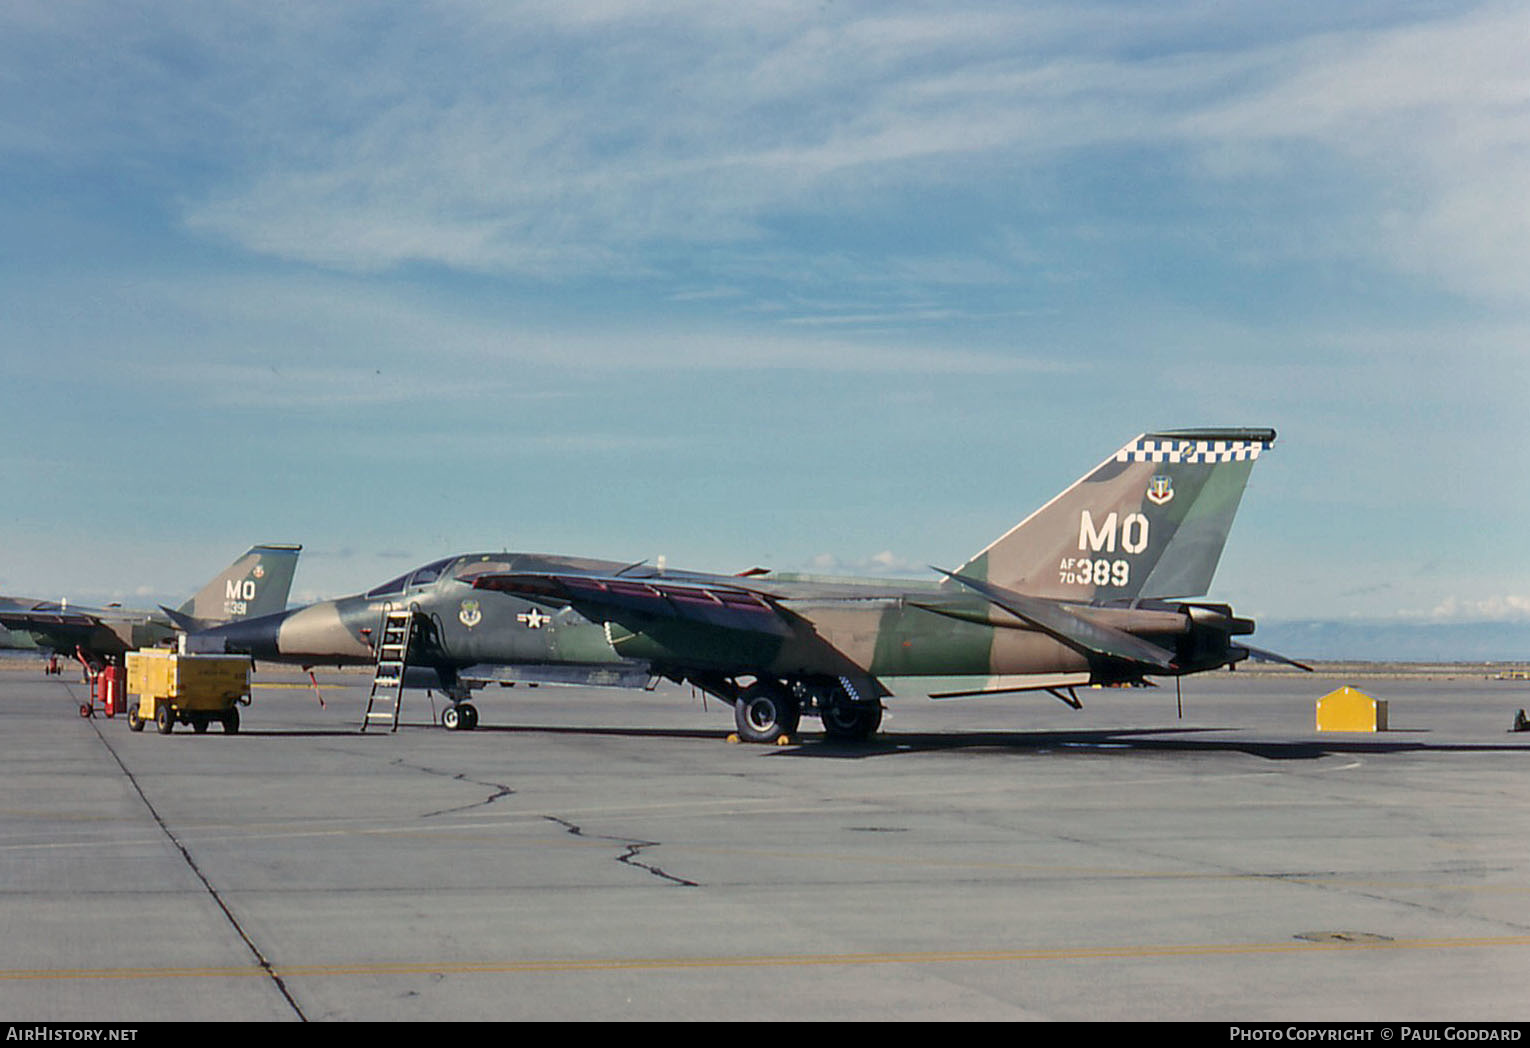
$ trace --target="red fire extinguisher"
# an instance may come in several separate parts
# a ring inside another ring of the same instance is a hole
[[[125,684],[125,668],[109,665],[103,669],[99,675],[99,692],[105,716],[111,718],[115,716],[116,708]]]

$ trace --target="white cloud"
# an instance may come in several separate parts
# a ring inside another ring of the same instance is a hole
[[[1530,37],[1530,12],[1521,5],[1492,5],[1454,16],[1372,31],[1346,31],[1276,46],[1250,56],[1262,85],[1184,115],[1178,124],[1188,139],[1205,143],[1210,160],[1226,166],[1234,153],[1243,152],[1252,168],[1273,165],[1284,174],[1294,170],[1290,150],[1313,147],[1350,168],[1358,190],[1375,194],[1375,207],[1358,213],[1347,249],[1384,265],[1433,278],[1458,291],[1522,301],[1530,295],[1530,211],[1521,203],[1530,196],[1530,67],[1524,60],[1524,41]]]
[[[1499,595],[1476,599],[1448,596],[1433,608],[1429,616],[1432,620],[1444,622],[1475,621],[1530,621],[1530,596],[1510,595]]]
[[[130,173],[149,155],[173,157],[186,175],[176,191],[186,228],[274,256],[363,274],[415,263],[541,279],[672,271],[700,248],[756,251],[778,240],[778,224],[874,212],[885,222],[919,192],[1027,192],[1026,174],[1091,151],[1156,150],[1174,159],[1193,199],[1197,181],[1261,194],[1248,220],[1307,229],[1310,249],[1433,280],[1458,291],[1521,300],[1530,292],[1530,211],[1517,204],[1530,193],[1530,69],[1521,56],[1530,20],[1522,5],[1491,4],[1419,16],[1369,10],[1347,18],[1320,8],[1228,13],[1220,4],[956,6],[789,2],[744,7],[657,0],[635,4],[483,3],[313,8],[188,3],[166,18],[87,3],[1,15],[0,67],[18,97],[0,124],[0,149],[48,160],[93,154]],[[1346,187],[1355,211],[1340,219],[1298,191],[1321,172],[1317,195]],[[799,264],[823,247],[806,231],[787,250]]]
[[[969,349],[938,336],[925,343],[897,345],[790,330],[660,330],[593,320],[557,325],[443,303],[426,295],[370,286],[341,277],[266,278],[222,275],[204,278],[142,278],[127,289],[78,281],[71,284],[80,301],[65,323],[52,312],[17,323],[15,338],[48,339],[50,356],[17,359],[11,374],[53,375],[67,359],[83,374],[129,387],[174,387],[209,403],[311,407],[410,403],[427,395],[435,403],[487,402],[494,405],[564,395],[581,377],[673,372],[792,371],[847,374],[1059,374],[1081,367],[1027,352]]]
[[[911,561],[887,549],[868,557],[854,558],[845,558],[833,553],[825,552],[814,555],[805,567],[808,572],[827,575],[906,577],[915,576],[926,577],[932,574],[925,564]]]

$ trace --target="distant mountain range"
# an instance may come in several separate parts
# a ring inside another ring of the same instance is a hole
[[[1530,662],[1530,622],[1508,622],[1450,623],[1346,622],[1309,620],[1301,621],[1261,621],[1250,640],[1255,646],[1297,659],[1332,661],[1472,662]]]

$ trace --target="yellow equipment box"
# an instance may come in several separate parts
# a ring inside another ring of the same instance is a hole
[[[137,703],[128,703],[129,728],[140,732],[148,720],[153,720],[161,734],[169,734],[177,722],[191,724],[196,732],[204,732],[214,720],[220,721],[226,733],[236,733],[239,728],[238,704],[248,705],[250,661],[247,657],[205,654],[182,654],[168,650],[145,650],[126,654],[127,692],[141,697]]]
[[[1363,732],[1388,731],[1388,703],[1384,700],[1377,700],[1351,687],[1345,686],[1328,694],[1316,703],[1316,727],[1318,731]]]

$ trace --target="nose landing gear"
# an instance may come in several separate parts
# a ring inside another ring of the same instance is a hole
[[[468,702],[460,702],[449,706],[443,710],[441,717],[441,725],[449,730],[458,730],[469,731],[475,729],[478,724],[478,712],[473,704]]]

